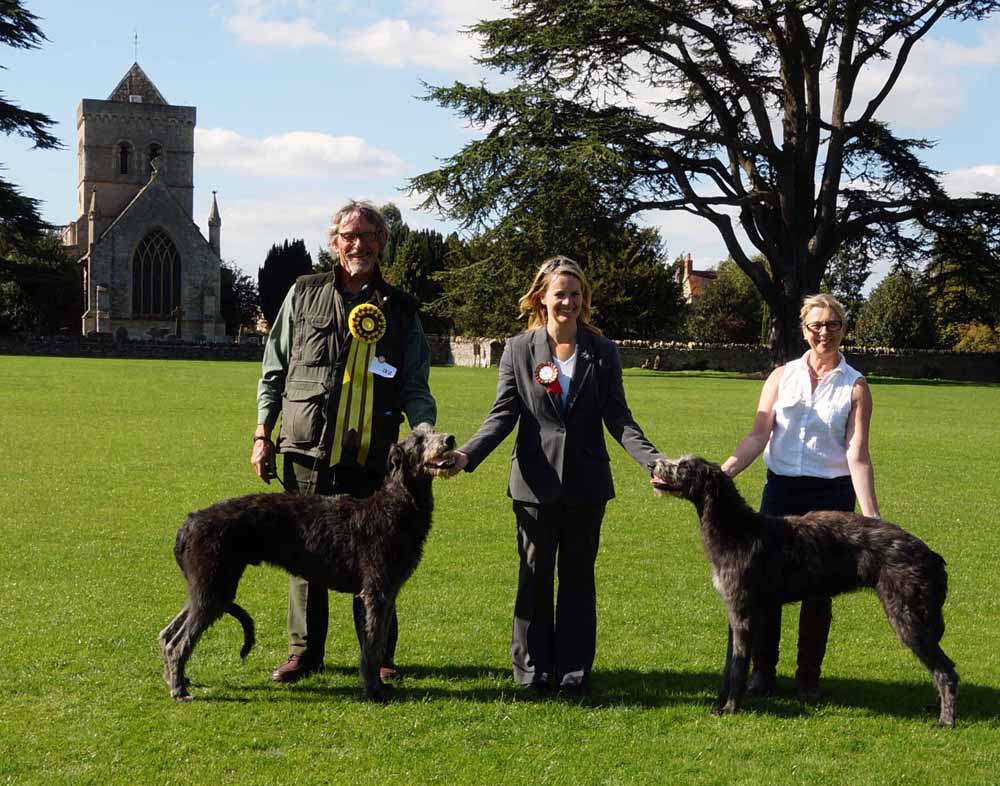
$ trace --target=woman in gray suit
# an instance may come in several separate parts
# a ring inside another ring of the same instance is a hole
[[[544,261],[519,306],[528,317],[528,331],[508,339],[500,362],[497,395],[492,408],[476,435],[453,453],[456,470],[472,471],[518,426],[508,487],[517,523],[520,567],[512,637],[513,673],[519,685],[543,691],[555,687],[569,692],[585,691],[594,660],[596,643],[596,597],[594,571],[602,517],[614,491],[603,426],[647,472],[660,455],[635,422],[625,399],[618,348],[590,324],[591,288],[577,262],[561,255]],[[558,593],[554,601],[554,584],[558,572]]]

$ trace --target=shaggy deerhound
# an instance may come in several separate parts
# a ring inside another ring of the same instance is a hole
[[[731,479],[716,465],[690,455],[676,461],[658,460],[653,470],[654,488],[691,500],[699,511],[701,541],[711,565],[713,584],[724,601],[730,623],[725,669],[715,714],[736,713],[744,694],[757,614],[761,609],[811,597],[826,597],[867,587],[874,588],[897,635],[932,674],[940,710],[938,725],[951,727],[955,724],[957,677],[953,663],[938,645],[945,629],[942,610],[948,588],[944,560],[921,541],[894,524],[845,512],[816,512],[801,516],[776,517],[757,514],[744,502]]]
[[[159,636],[165,667],[164,677],[174,699],[189,700],[184,668],[201,634],[226,612],[239,620],[245,630],[241,658],[247,655],[254,643],[254,626],[250,615],[235,602],[238,584],[247,565],[268,563],[336,591],[361,595],[367,613],[361,650],[360,672],[368,698],[384,702],[383,686],[379,673],[397,593],[417,566],[430,525],[433,506],[431,478],[451,473],[441,455],[455,446],[453,437],[419,425],[401,442],[391,446],[387,462],[387,474],[380,488],[368,499],[282,493],[251,495],[223,501],[189,515],[178,533],[173,553],[188,583],[188,602]]]

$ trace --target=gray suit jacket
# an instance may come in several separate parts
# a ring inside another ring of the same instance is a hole
[[[500,363],[496,401],[479,430],[460,450],[470,456],[466,470],[471,472],[520,424],[513,453],[508,494],[517,501],[540,504],[559,502],[574,504],[604,503],[615,496],[602,423],[634,459],[648,471],[660,454],[644,435],[629,411],[623,388],[620,359],[614,343],[581,327],[577,339],[577,361],[565,409],[558,396],[551,394],[533,378],[536,366],[552,358],[544,327],[508,338]]]

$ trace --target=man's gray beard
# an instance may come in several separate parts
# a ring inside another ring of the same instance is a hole
[[[347,260],[347,273],[352,277],[359,275],[365,275],[374,271],[376,262],[373,260],[369,262],[367,259],[358,260],[349,258]]]

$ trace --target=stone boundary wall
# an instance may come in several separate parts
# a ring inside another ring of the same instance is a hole
[[[144,341],[115,342],[108,333],[107,337],[96,338],[72,337],[44,337],[27,339],[0,337],[0,355],[37,355],[75,357],[153,359],[260,361],[263,355],[263,347],[259,344],[215,344],[148,340]]]
[[[849,364],[865,375],[918,379],[935,379],[976,382],[1000,382],[1000,353],[965,353],[931,350],[896,350],[884,348],[862,348],[844,347],[843,352]],[[760,347],[748,345],[697,345],[668,342],[618,341],[624,368],[635,367],[663,370],[713,370],[764,374],[772,367],[769,353]]]
[[[42,337],[34,338],[0,337],[0,355],[42,355],[79,357],[261,361],[264,348],[258,344],[200,344],[167,340],[115,342],[110,335],[97,338],[71,337]],[[919,379],[933,379],[1000,383],[1000,353],[982,354],[921,350],[858,349],[847,347],[844,352],[850,364],[866,375]],[[618,341],[624,367],[674,371],[724,371],[763,375],[771,366],[769,354],[759,347],[747,345],[695,345],[670,342]],[[474,367],[496,367],[503,349],[503,339],[428,335],[432,364]]]

